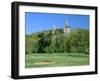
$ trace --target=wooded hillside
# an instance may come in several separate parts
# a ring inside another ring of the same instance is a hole
[[[63,34],[62,29],[58,29],[54,35],[53,33],[52,35],[51,30],[47,31],[39,32],[28,35],[25,36],[25,52],[26,54],[37,53],[84,53],[89,54],[89,30],[82,29],[72,30],[71,31],[69,34]]]

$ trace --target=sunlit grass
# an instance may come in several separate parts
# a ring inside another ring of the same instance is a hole
[[[76,66],[89,65],[89,55],[88,54],[80,53],[47,53],[49,54],[45,53],[35,53],[31,54],[26,54],[25,59],[25,67],[28,68],[43,67],[54,67],[69,66]]]

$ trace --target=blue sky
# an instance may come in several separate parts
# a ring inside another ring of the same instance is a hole
[[[66,21],[67,21],[69,25],[71,28],[72,29],[82,28],[83,29],[89,29],[89,15],[81,15],[67,14],[58,14],[44,13],[40,13],[26,12],[25,15],[25,28],[26,34],[31,34],[36,32],[40,32],[46,30],[51,30],[53,25],[55,24],[56,26],[56,28],[63,28]]]

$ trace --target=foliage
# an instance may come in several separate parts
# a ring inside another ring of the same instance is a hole
[[[81,29],[73,30],[68,34],[63,34],[63,31],[61,29],[57,29],[59,30],[54,34],[51,33],[51,29],[50,31],[38,32],[30,35],[26,35],[25,40],[26,41],[25,43],[26,47],[25,45],[26,52],[25,50],[26,54],[33,53],[84,53],[89,54],[89,30]]]

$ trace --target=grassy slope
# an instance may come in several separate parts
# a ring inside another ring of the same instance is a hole
[[[27,35],[26,34],[26,38],[27,38],[31,40],[38,40],[39,39],[38,35],[41,33],[48,34],[50,32],[48,31],[44,31],[35,33]]]
[[[42,67],[55,67],[60,66],[58,67],[63,66],[75,66],[84,65],[88,65],[89,63],[89,56],[85,54],[72,53],[70,54],[66,53],[68,54],[64,53],[59,53],[61,54],[56,53],[52,54],[47,53],[49,54],[30,54],[26,55],[25,61],[26,61],[25,67],[27,68]],[[43,61],[51,61],[55,63],[47,64],[41,64],[39,65],[38,63],[38,65],[34,63],[38,62],[42,62]]]

